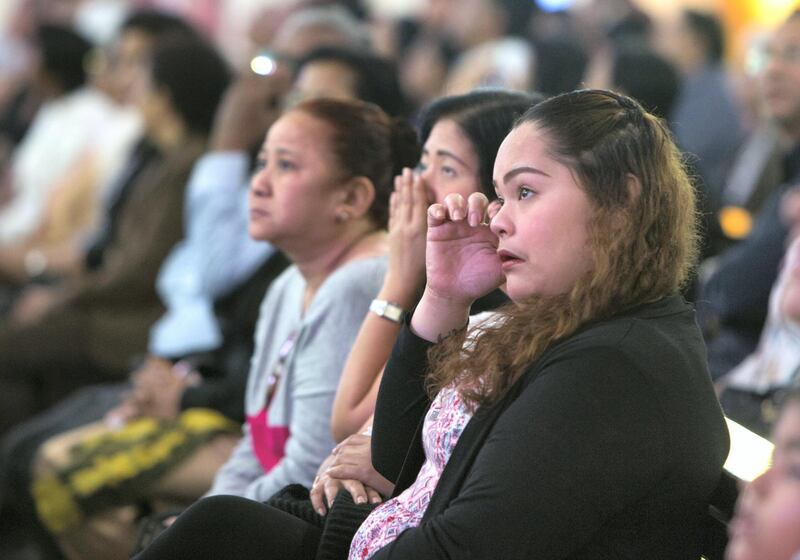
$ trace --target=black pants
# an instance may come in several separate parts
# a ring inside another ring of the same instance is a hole
[[[215,496],[201,500],[181,514],[172,526],[164,532],[145,550],[136,556],[134,560],[168,559],[173,560],[217,560],[221,558],[235,558],[239,560],[264,560],[314,560],[322,533],[322,529],[273,507],[247,499],[233,496]]]

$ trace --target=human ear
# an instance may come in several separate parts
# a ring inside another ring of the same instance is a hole
[[[354,217],[359,218],[367,214],[375,199],[375,188],[371,180],[362,176],[351,178],[342,188],[341,186],[341,193],[335,209],[336,220],[341,222]],[[341,217],[347,217],[342,220]]]
[[[642,185],[640,179],[635,175],[629,172],[626,176],[627,200],[627,205],[632,205],[638,201],[642,193]]]

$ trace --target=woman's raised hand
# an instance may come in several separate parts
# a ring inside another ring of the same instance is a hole
[[[418,297],[425,280],[425,255],[427,224],[427,208],[432,201],[422,178],[414,175],[411,169],[405,168],[402,173],[395,178],[395,188],[390,200],[389,235],[389,262],[385,285],[395,291],[409,293],[411,298]]]
[[[491,232],[487,224],[490,203],[484,193],[472,193],[466,201],[460,194],[447,194],[443,203],[430,206],[428,213],[428,228],[426,258],[427,280],[426,291],[443,299],[469,305],[476,299],[488,293],[502,284],[504,279],[500,260],[496,252],[498,239],[495,234]]]

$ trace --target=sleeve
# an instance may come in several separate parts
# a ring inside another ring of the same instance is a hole
[[[337,278],[335,284],[317,295],[318,299],[308,311],[308,318],[303,327],[304,333],[298,341],[291,367],[293,378],[289,424],[290,436],[286,444],[284,457],[274,468],[251,483],[244,494],[248,498],[264,502],[286,485],[296,483],[310,486],[320,465],[335,445],[330,428],[332,406],[342,369],[370,303],[380,289],[385,268],[385,260],[381,260],[382,265],[365,271],[362,267],[353,268],[351,274]]]
[[[230,495],[243,496],[249,484],[263,472],[262,468],[252,449],[250,430],[246,423],[243,427],[243,435],[230,457],[216,473],[211,489],[207,492],[205,496],[222,495]]]
[[[417,336],[410,330],[408,317],[398,336],[384,371],[377,399],[373,425],[372,450],[373,465],[380,474],[389,480],[395,481],[400,473],[408,449],[413,439],[418,426],[430,403],[425,386],[425,378],[428,368],[427,351],[433,344]]]
[[[160,174],[155,169],[153,174],[146,172],[142,174],[127,205],[115,239],[104,265],[99,270],[88,275],[76,286],[72,299],[72,303],[97,305],[107,303],[115,303],[127,306],[137,305],[141,302],[150,302],[154,296],[154,283],[161,265],[171,249],[181,239],[183,232],[182,214],[185,189],[190,169],[190,161]],[[140,184],[159,177],[157,186]],[[147,192],[137,192],[140,187]]]
[[[246,278],[258,267],[273,250],[268,243],[253,240],[248,233],[247,185],[248,157],[244,152],[214,152],[203,156],[194,167],[187,188],[187,201],[184,219],[189,226],[188,236],[196,240],[196,244],[203,247],[201,267],[205,293],[212,299],[222,295],[233,285]]]
[[[657,405],[647,391],[647,384],[624,357],[615,351],[597,351],[550,363],[499,418],[481,449],[459,492],[445,510],[428,518],[421,526],[403,532],[396,541],[377,552],[375,560],[410,558],[420,559],[447,558],[563,559],[571,556],[594,537],[599,528],[618,511],[645,496],[663,473],[664,439]]]
[[[779,213],[780,201],[785,189],[781,189],[771,195],[760,213],[754,230],[749,237],[722,256],[719,265],[703,288],[697,300],[698,318],[708,345],[710,370],[713,378],[717,379],[726,373],[754,350],[766,318],[770,292],[776,279],[784,252],[787,229],[780,219]]]

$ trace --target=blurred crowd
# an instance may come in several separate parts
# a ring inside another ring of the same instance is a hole
[[[742,69],[727,62],[725,29],[715,14],[686,9],[667,22],[651,17],[630,0],[595,0],[555,13],[524,0],[427,0],[412,16],[376,16],[364,1],[298,0],[283,2],[144,0],[20,0],[8,3],[0,43],[0,437],[0,555],[4,558],[117,558],[131,552],[143,518],[188,504],[204,494],[238,442],[242,423],[256,429],[243,406],[249,369],[271,352],[253,341],[262,296],[287,265],[284,247],[254,240],[248,227],[248,180],[263,166],[262,142],[271,125],[288,109],[313,99],[363,100],[420,132],[422,162],[439,154],[424,147],[440,139],[429,109],[439,99],[487,89],[534,93],[546,97],[588,86],[627,94],[668,124],[698,193],[702,257],[683,293],[695,306],[708,351],[709,369],[725,414],[768,437],[783,393],[800,383],[800,245],[794,242],[800,227],[800,15],[794,15],[753,43]],[[68,532],[69,506],[51,497],[65,491],[47,477],[101,445],[124,448],[122,440],[103,440],[98,431],[153,417],[190,442],[161,470],[79,504],[93,514],[115,507],[113,515]],[[381,266],[356,272],[368,301],[386,287]],[[331,445],[357,431],[370,414],[359,414],[331,439],[327,423],[303,426],[309,434],[323,430]],[[362,321],[355,319],[336,334],[336,346],[350,350]],[[298,343],[287,329],[269,359],[281,363]],[[180,476],[184,484],[164,480],[164,474],[193,452],[197,459]],[[166,496],[134,491],[157,480],[172,489]],[[329,384],[330,408],[347,354],[336,357],[337,375]],[[305,471],[287,467],[285,482],[310,483]],[[335,218],[356,225],[355,201]],[[372,377],[362,395],[373,408],[377,383]],[[418,162],[411,142],[407,158],[391,177]],[[490,133],[478,128],[472,149]],[[186,416],[185,411],[209,409],[213,414]]]

